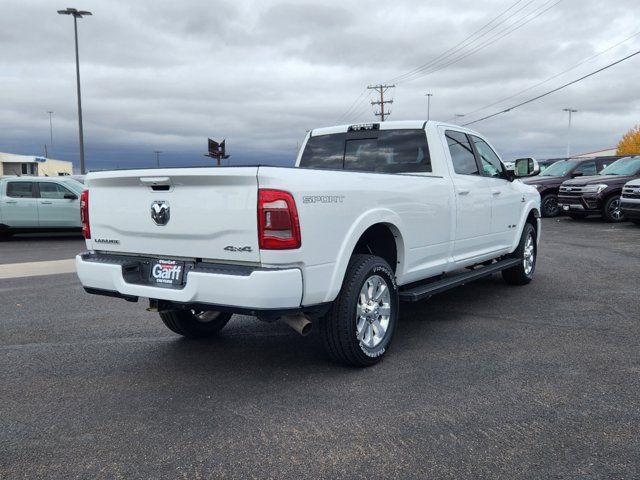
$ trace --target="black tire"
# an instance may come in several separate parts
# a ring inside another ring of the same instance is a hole
[[[640,219],[634,219],[630,220],[636,225],[640,225]]]
[[[586,214],[582,213],[568,213],[567,216],[575,220],[581,219],[585,219],[587,216]]]
[[[624,216],[624,212],[620,209],[620,195],[613,195],[606,200],[604,204],[602,214],[604,219],[608,222],[612,223],[616,223],[621,222],[625,220]]]
[[[356,254],[350,259],[340,292],[327,315],[320,322],[320,332],[327,352],[333,360],[351,366],[366,367],[379,362],[389,348],[398,319],[398,292],[393,271],[385,260],[377,256]],[[361,300],[361,290],[365,289],[366,281],[369,287]],[[375,301],[376,293],[380,293],[380,299]],[[389,315],[383,315],[382,311],[388,311]],[[362,299],[371,298],[363,304]],[[369,313],[359,315],[363,310]],[[384,289],[380,278],[384,283]]]
[[[231,318],[232,314],[223,312],[209,311],[196,312],[192,310],[172,310],[159,313],[162,320],[167,327],[174,332],[180,335],[191,338],[206,338],[215,336],[221,331]]]
[[[548,194],[541,198],[541,212],[543,217],[548,217],[550,218],[558,216],[560,214],[560,210],[558,206],[558,198],[556,194]]]
[[[0,241],[6,241],[11,239],[12,238],[12,234],[11,232],[3,231],[1,232],[0,233]]]
[[[511,257],[520,259],[521,261],[518,265],[502,271],[503,278],[506,283],[512,285],[523,285],[527,284],[532,280],[535,270],[537,255],[537,237],[535,228],[530,223],[526,223],[518,246],[511,256]],[[529,238],[532,241],[532,263],[529,268],[526,258],[531,258],[525,255],[525,251],[530,252],[528,244]]]

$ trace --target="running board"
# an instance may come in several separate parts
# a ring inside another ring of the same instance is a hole
[[[400,300],[410,302],[416,302],[430,297],[436,294],[456,287],[518,265],[522,262],[522,259],[514,258],[502,260],[490,265],[465,272],[433,282],[427,284],[423,284],[404,290],[399,290],[399,296]]]

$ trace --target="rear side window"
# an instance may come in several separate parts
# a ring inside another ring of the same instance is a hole
[[[300,163],[300,167],[324,169],[343,169],[343,163],[346,133],[334,134],[311,137],[306,144]]]
[[[393,173],[432,172],[431,164],[425,131],[418,129],[399,129],[370,132],[357,132],[345,134],[336,134],[310,138],[302,157],[300,166],[310,168],[328,168],[370,172]],[[315,138],[324,140],[312,142]],[[325,137],[335,137],[330,139]]]
[[[9,197],[20,198],[33,198],[33,182],[9,182],[7,185],[7,191],[6,195]]]
[[[479,171],[471,145],[465,133],[448,130],[445,133],[454,168],[454,170],[457,174],[474,175],[479,175]]]

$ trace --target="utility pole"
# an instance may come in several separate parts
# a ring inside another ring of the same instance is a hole
[[[55,112],[51,111],[47,111],[48,115],[49,113],[50,127],[50,143],[49,145],[51,149],[53,146],[53,142],[52,123],[52,114]]]
[[[427,121],[429,121],[430,117],[430,100],[433,95],[432,93],[426,93],[425,95],[427,98],[428,107],[427,112]]]
[[[153,152],[156,154],[156,160],[157,168],[160,168],[160,163],[159,158],[160,160],[160,154],[163,152],[157,150]]]
[[[74,8],[68,8],[65,10],[60,10],[56,13],[63,15],[72,15],[74,20],[75,49],[76,65],[77,95],[78,111],[79,133],[80,163],[80,170],[82,175],[86,174],[84,155],[83,126],[82,117],[81,96],[79,62],[78,43],[77,24],[77,19],[88,15],[92,15],[92,13],[88,11],[80,11]]]
[[[380,100],[378,101],[371,101],[372,105],[380,105],[380,112],[374,112],[375,115],[380,117],[382,122],[384,122],[386,117],[390,115],[391,111],[385,112],[385,104],[392,104],[394,100],[384,100],[384,93],[390,88],[395,88],[395,85],[371,85],[366,88],[370,90],[375,90],[379,94]]]
[[[570,150],[571,132],[571,128],[572,114],[578,112],[578,110],[570,108],[565,108],[562,110],[569,113],[568,125],[567,138],[567,142],[566,157],[570,159]]]

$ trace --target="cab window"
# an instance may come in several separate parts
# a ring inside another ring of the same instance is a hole
[[[421,129],[395,129],[393,130],[374,130],[352,131],[345,133],[323,135],[309,138],[301,159],[300,168],[317,168],[340,169],[355,171],[386,173],[399,173],[432,172],[432,166],[425,132]]]
[[[9,182],[7,185],[7,190],[6,194],[8,197],[19,198],[33,198],[33,182]]]
[[[472,135],[471,137],[479,157],[484,175],[497,178],[504,178],[504,168],[498,156],[495,152],[485,141],[478,137]]]
[[[467,175],[479,175],[479,171],[473,151],[466,134],[457,131],[447,130],[445,134],[455,173]]]
[[[588,161],[590,162],[585,162],[576,167],[576,168],[573,173],[576,174],[582,174],[583,176],[596,175],[597,173],[596,166],[594,161]]]
[[[40,182],[38,183],[41,198],[52,199],[64,199],[65,194],[72,194],[72,192],[65,187],[56,183],[50,182]]]

